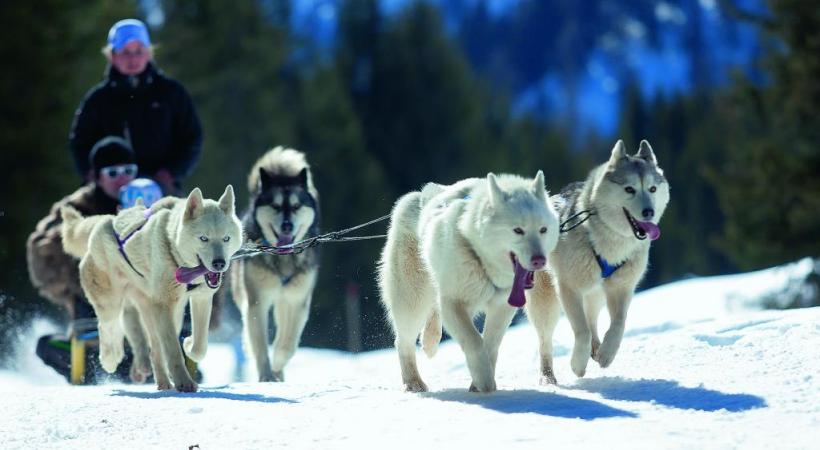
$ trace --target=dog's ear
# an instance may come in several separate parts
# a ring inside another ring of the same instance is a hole
[[[183,217],[183,221],[189,221],[197,217],[202,213],[203,205],[203,198],[201,190],[198,187],[193,189],[187,198],[184,212]]]
[[[228,184],[223,194],[219,199],[219,207],[225,214],[230,216],[235,214],[235,200],[234,191],[231,184]]]
[[[626,149],[623,140],[619,139],[616,143],[612,150],[610,158],[609,163],[614,165],[618,161],[623,158],[627,157]]]
[[[308,171],[307,167],[304,167],[298,174],[296,178],[301,186],[305,188],[307,188],[308,176]]]
[[[539,170],[536,175],[533,181],[532,188],[536,197],[540,200],[546,201],[546,195],[545,188],[546,190],[545,181],[545,177],[543,171]]]
[[[268,188],[272,185],[272,177],[261,167],[259,167],[259,180],[257,186],[258,192],[262,192]]]
[[[657,160],[655,155],[651,146],[647,140],[642,140],[638,151],[635,156],[644,160],[653,165],[657,165]]]
[[[504,193],[500,188],[497,183],[497,178],[494,174],[490,172],[487,176],[488,187],[489,193],[490,203],[492,206],[496,206],[500,204],[504,201]]]

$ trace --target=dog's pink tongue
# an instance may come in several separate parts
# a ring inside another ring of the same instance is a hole
[[[652,241],[657,240],[660,236],[661,232],[659,226],[651,222],[638,222],[639,226],[644,230]]]
[[[508,301],[509,304],[514,307],[523,307],[526,302],[524,291],[527,283],[527,277],[529,273],[523,266],[521,266],[517,259],[514,259],[514,277],[512,289],[509,296]]]
[[[278,238],[276,246],[282,246],[289,245],[293,243],[293,236],[286,235],[282,235]]]
[[[183,284],[189,284],[195,279],[200,276],[210,272],[204,265],[200,265],[192,268],[186,267],[182,267],[178,268],[175,272],[175,278],[178,283]]]

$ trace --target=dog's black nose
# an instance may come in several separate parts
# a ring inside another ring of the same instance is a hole
[[[226,265],[226,261],[223,259],[214,259],[212,263],[213,268],[217,271],[222,271],[224,270]]]
[[[543,255],[533,255],[531,258],[531,263],[534,269],[538,270],[542,268],[546,265],[546,257]]]
[[[650,208],[645,208],[644,210],[643,208],[642,214],[643,218],[648,219],[652,219],[654,215],[654,210]]]
[[[284,234],[288,234],[292,233],[293,229],[293,225],[292,222],[288,221],[284,221],[281,226],[281,230]]]

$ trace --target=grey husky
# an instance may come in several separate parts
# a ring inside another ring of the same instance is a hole
[[[571,358],[571,368],[578,377],[584,376],[590,356],[602,367],[608,367],[612,362],[622,341],[627,312],[635,287],[646,271],[651,241],[661,236],[658,224],[670,198],[669,185],[649,143],[643,140],[636,155],[627,155],[623,142],[619,140],[614,147],[609,160],[591,171],[586,181],[573,183],[551,198],[559,211],[562,223],[567,222],[567,228],[588,214],[588,219],[562,236],[549,259],[550,272],[538,272],[526,306],[528,316],[538,333],[541,364],[541,382],[555,384],[552,356],[552,335],[560,313],[559,298],[574,331],[575,343]],[[605,302],[610,316],[610,325],[601,342],[597,329],[597,318]]]
[[[302,332],[307,321],[313,291],[316,283],[318,270],[318,249],[311,247],[298,254],[282,255],[264,254],[240,261],[232,271],[231,279],[234,299],[241,312],[245,331],[245,347],[252,353],[257,369],[259,381],[284,381],[284,368],[297,349]],[[278,147],[264,154],[254,165],[249,175],[248,186],[251,198],[250,210],[242,217],[247,241],[258,244],[283,246],[317,235],[319,231],[319,200],[304,154],[295,150]],[[273,345],[272,364],[268,354],[268,316],[272,307],[276,333]]]

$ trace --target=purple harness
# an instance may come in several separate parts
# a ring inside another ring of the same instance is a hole
[[[137,228],[121,239],[119,235],[115,231],[113,236],[117,239],[118,245],[118,249],[121,254],[130,267],[141,277],[144,278],[144,275],[139,272],[134,266],[129,259],[124,249],[124,246],[129,239],[145,225],[152,214],[152,209],[147,209],[143,214],[146,221]]]

